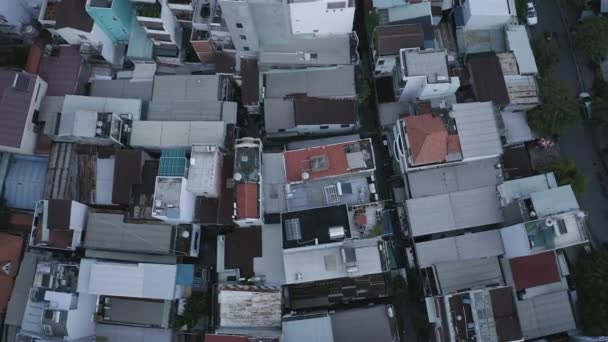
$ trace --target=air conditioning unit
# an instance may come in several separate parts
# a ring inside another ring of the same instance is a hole
[[[331,240],[342,240],[346,237],[345,232],[345,228],[342,226],[335,226],[333,227],[329,227],[329,235]]]

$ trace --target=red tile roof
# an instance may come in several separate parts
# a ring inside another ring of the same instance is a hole
[[[516,290],[525,290],[523,289],[554,283],[560,281],[560,275],[555,254],[553,251],[549,251],[537,254],[510,259],[510,263]]]
[[[310,180],[347,174],[354,172],[349,167],[345,147],[359,143],[359,141],[330,145],[322,146],[284,152],[284,156],[286,175],[288,182],[302,181],[302,174],[304,171],[308,172]],[[316,157],[320,157],[325,156],[328,162],[327,168],[323,170],[312,171],[310,167],[310,159]]]
[[[448,135],[447,130],[442,120],[430,114],[423,114],[425,115],[409,116],[404,119],[413,160],[415,164],[427,164],[445,161],[448,150]]]
[[[236,185],[237,218],[238,219],[255,218],[259,218],[259,198],[258,183],[240,183]]]
[[[206,333],[204,342],[245,342],[249,341],[247,337],[239,336],[237,336],[219,335],[211,334],[207,334]]]
[[[15,229],[28,234],[30,233],[34,217],[30,214],[16,213],[12,213],[10,217],[10,222],[11,228]]]
[[[0,233],[0,316],[4,315],[11,293],[20,263],[23,246],[23,241],[21,237],[2,233]],[[10,263],[10,267],[7,267],[10,273],[6,274],[3,269],[3,268]]]

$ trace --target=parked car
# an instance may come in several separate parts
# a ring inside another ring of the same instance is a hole
[[[538,18],[536,10],[534,5],[530,0],[527,4],[527,10],[526,19],[527,23],[529,26],[533,26],[537,24],[538,22]]]
[[[591,119],[592,117],[592,99],[591,95],[587,92],[581,92],[579,95],[579,100],[582,105],[583,110],[587,118]]]

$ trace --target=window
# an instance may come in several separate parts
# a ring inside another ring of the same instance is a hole
[[[329,10],[345,8],[346,6],[346,2],[328,2],[327,5],[327,9]]]
[[[87,36],[79,34],[78,35],[79,39],[83,40],[87,40]]]
[[[242,50],[246,51],[250,51],[250,48],[246,46],[242,48],[244,49]]]
[[[247,37],[244,35],[240,35],[240,39],[243,40],[247,40]]]
[[[325,125],[321,126],[320,125],[320,129],[329,129],[329,126]]]
[[[341,128],[347,128],[351,126],[348,124],[343,124],[342,123]]]
[[[295,219],[291,219],[285,220],[286,239],[289,241],[300,240],[302,237],[301,233],[300,222],[298,218],[293,218]]]
[[[236,27],[242,29],[243,27],[244,26],[240,23],[236,23]]]

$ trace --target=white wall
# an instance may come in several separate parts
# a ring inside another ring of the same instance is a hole
[[[15,153],[33,155],[36,145],[37,135],[34,131],[34,123],[32,123],[33,112],[40,109],[41,103],[46,94],[47,88],[47,84],[41,77],[36,77],[36,82],[27,116],[20,147],[18,148],[4,146],[0,146],[0,151],[10,152]]]
[[[321,35],[332,34],[345,34],[353,31],[353,23],[355,11],[355,6],[348,7],[348,0],[333,1],[322,0],[318,1],[293,3],[289,4],[291,23],[291,29],[293,34],[317,34]],[[337,9],[328,9],[328,4],[337,4],[342,2],[345,7]]]
[[[79,293],[78,296],[78,300],[77,309],[68,311],[68,318],[66,324],[66,328],[70,340],[91,336],[95,335],[95,328],[94,315],[96,308],[96,302],[97,296]]]
[[[88,206],[76,201],[71,201],[71,207],[70,224],[69,229],[74,230],[80,231],[84,230],[85,225],[88,212]]]
[[[20,32],[22,24],[23,25],[29,24],[32,20],[31,14],[28,8],[27,9],[21,0],[0,0],[0,16],[1,14],[0,22],[2,22],[2,17],[8,24],[15,26],[12,32]]]
[[[181,186],[180,203],[180,211],[181,223],[191,223],[194,215],[194,211],[196,199],[196,196],[187,190],[187,179],[183,178]]]
[[[463,10],[465,25],[465,29],[485,29],[498,28],[504,26],[511,20],[512,16],[509,10],[508,0],[468,0],[464,3]]]
[[[422,100],[426,100],[434,98],[448,97],[454,94],[460,86],[459,78],[455,77],[451,77],[450,82],[438,83],[427,83],[427,76],[415,76],[413,77],[405,77],[406,83],[400,97],[400,101],[405,101],[410,102],[418,99]]]
[[[255,25],[249,9],[249,4],[245,1],[235,1],[221,0],[220,5],[223,11],[223,17],[225,21],[232,38],[232,41],[237,51],[242,52],[257,52],[259,49],[259,39]],[[247,39],[241,39],[243,35]],[[241,27],[236,27],[239,23]],[[248,47],[248,51],[244,49]]]

